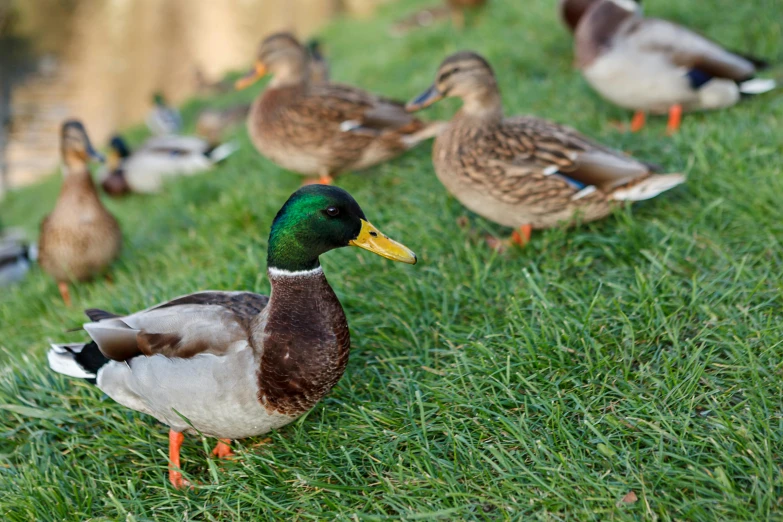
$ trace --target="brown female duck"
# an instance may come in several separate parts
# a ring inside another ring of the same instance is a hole
[[[440,123],[427,124],[405,113],[403,104],[376,96],[355,87],[331,83],[315,84],[310,81],[307,50],[289,33],[279,33],[266,38],[261,44],[254,71],[236,83],[238,88],[244,88],[268,73],[274,78],[253,104],[247,122],[251,140],[260,153],[284,168],[309,176],[318,176],[322,183],[329,183],[333,176],[346,171],[366,168],[393,158],[421,142],[436,135],[441,127]]]
[[[434,142],[433,161],[437,176],[447,189],[469,209],[497,223],[521,230],[515,237],[517,242],[528,241],[531,230],[553,227],[560,223],[588,222],[605,217],[619,202],[648,199],[683,182],[685,178],[679,174],[652,174],[650,166],[592,141],[572,129],[545,120],[527,116],[504,118],[499,90],[491,66],[480,56],[472,52],[459,52],[443,61],[438,71],[435,84],[407,105],[410,111],[420,110],[445,97],[460,97],[464,105]]]
[[[758,71],[766,65],[765,61],[728,51],[720,45],[684,27],[665,20],[643,17],[639,3],[632,0],[560,0],[561,16],[574,35],[575,63],[591,86],[602,96],[618,106],[636,111],[630,129],[638,132],[644,125],[646,113],[669,114],[668,130],[671,134],[679,129],[682,112],[724,108],[736,104],[742,96],[763,93],[776,87],[774,80],[753,79]]]
[[[68,282],[87,280],[104,271],[119,254],[122,240],[118,223],[100,201],[88,167],[89,158],[101,158],[93,148],[82,124],[71,119],[62,125],[61,136],[64,181],[54,209],[42,222],[39,243],[39,265],[56,280],[63,299],[68,307],[71,303]]]
[[[170,481],[176,488],[187,485],[180,470],[180,449],[185,432],[202,434],[220,439],[213,453],[221,457],[231,455],[229,440],[261,435],[290,423],[309,410],[339,381],[346,367],[351,341],[345,314],[320,265],[319,256],[337,247],[356,246],[393,260],[414,264],[417,257],[407,248],[385,236],[367,221],[361,208],[349,194],[338,187],[310,186],[298,189],[288,200],[273,220],[268,245],[268,275],[271,285],[270,297],[243,291],[206,291],[184,296],[143,311],[122,316],[94,309],[86,312],[92,322],[83,325],[92,340],[87,344],[53,345],[48,355],[50,367],[57,372],[90,380],[109,396],[126,407],[151,415],[169,426]]]

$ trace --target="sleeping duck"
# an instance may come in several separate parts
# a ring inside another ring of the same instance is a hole
[[[99,198],[88,165],[90,158],[104,160],[93,148],[84,127],[78,120],[68,120],[61,127],[61,151],[63,162],[63,183],[53,211],[42,221],[39,242],[38,262],[42,269],[57,281],[59,290],[67,307],[71,303],[68,282],[88,280],[104,271],[119,256],[122,240],[121,230],[115,218],[105,207]]]
[[[623,202],[649,199],[682,183],[685,178],[679,174],[655,174],[652,166],[592,141],[571,128],[530,116],[505,117],[494,73],[484,58],[473,52],[464,51],[446,58],[439,67],[434,85],[408,104],[409,111],[420,110],[446,97],[459,97],[464,105],[434,142],[433,159],[436,175],[446,188],[468,209],[496,223],[517,229],[510,240],[521,245],[528,243],[532,230],[596,220],[604,217]]]
[[[759,70],[767,65],[764,61],[728,51],[718,44],[684,27],[665,20],[643,17],[640,4],[632,0],[561,0],[560,7],[563,20],[574,34],[575,63],[589,84],[602,96],[618,106],[636,111],[630,129],[637,131],[644,127],[646,113],[669,114],[668,130],[671,134],[679,129],[683,111],[718,109],[734,105],[745,95],[761,94],[776,87],[775,80],[753,79]]]
[[[288,424],[312,408],[338,382],[346,367],[351,342],[345,314],[319,263],[319,256],[338,247],[357,246],[392,260],[415,264],[417,258],[411,250],[387,237],[369,223],[356,201],[345,191],[337,187],[314,185],[301,188],[287,200],[273,221],[268,243],[267,272],[272,287],[269,297],[245,291],[205,291],[183,296],[133,314],[119,315],[95,309],[85,311],[91,321],[83,326],[92,341],[85,344],[53,345],[47,356],[52,370],[73,377],[88,379],[121,405],[151,415],[169,427],[170,483],[178,488],[189,484],[182,476],[179,451],[186,433],[199,433],[220,439],[213,453],[221,457],[231,455],[230,440],[260,435]]]
[[[234,143],[225,143],[216,147],[210,146],[208,142],[195,136],[153,136],[133,153],[121,136],[115,136],[111,139],[107,169],[102,181],[102,188],[111,196],[120,196],[130,192],[148,194],[160,192],[166,180],[178,176],[190,176],[209,170],[216,164],[224,160],[238,148]]]
[[[249,134],[256,149],[263,155],[284,168],[311,177],[315,177],[322,183],[331,183],[333,176],[351,170],[360,170],[394,158],[425,140],[435,136],[442,127],[441,122],[427,124],[407,114],[402,103],[382,98],[355,87],[328,82],[317,84],[310,81],[309,60],[306,49],[289,33],[279,33],[266,38],[261,44],[254,69],[237,83],[238,90],[247,87],[268,73],[274,76],[266,89],[253,103],[247,121]]]

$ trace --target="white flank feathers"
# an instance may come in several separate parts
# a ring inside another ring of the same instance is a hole
[[[222,161],[228,157],[239,149],[239,145],[235,142],[228,142],[220,145],[214,148],[209,154],[209,159],[214,163],[218,163]]]

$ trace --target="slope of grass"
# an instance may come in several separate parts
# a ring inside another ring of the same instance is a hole
[[[0,296],[0,517],[4,520],[639,520],[781,520],[783,433],[783,292],[781,124],[783,98],[774,93],[720,113],[687,115],[682,132],[669,139],[659,118],[639,135],[619,135],[607,122],[630,116],[597,98],[571,67],[571,40],[559,25],[551,0],[496,1],[461,34],[442,23],[397,40],[385,36],[390,22],[418,2],[395,3],[373,21],[338,21],[322,33],[336,78],[408,100],[427,86],[444,55],[468,47],[484,53],[495,66],[508,113],[530,112],[569,124],[609,144],[689,175],[689,185],[586,227],[537,233],[528,248],[497,255],[480,240],[483,232],[508,233],[472,215],[469,231],[456,224],[467,212],[444,191],[432,172],[428,144],[391,163],[340,179],[375,224],[419,253],[419,266],[401,266],[352,248],[329,253],[321,260],[350,320],[354,348],[346,374],[331,394],[304,418],[277,432],[239,442],[236,461],[219,463],[207,455],[212,441],[189,437],[183,450],[185,472],[200,485],[193,491],[173,491],[166,476],[166,429],[149,417],[126,410],[89,385],[51,373],[44,362],[48,340],[82,341],[80,309],[93,306],[125,313],[200,288],[266,291],[265,250],[271,219],[301,180],[257,156],[242,129],[237,135],[242,150],[213,173],[172,184],[166,194],[107,203],[123,225],[126,247],[109,283],[100,280],[74,289],[74,309],[63,308],[54,283],[38,271]],[[781,0],[689,2],[661,0],[647,5],[649,13],[686,22],[727,44],[781,61]],[[58,177],[12,194],[1,205],[0,220],[33,231],[56,197]],[[185,112],[191,119],[199,107],[252,97],[256,90],[190,103]],[[447,118],[458,104],[445,101],[425,116]]]

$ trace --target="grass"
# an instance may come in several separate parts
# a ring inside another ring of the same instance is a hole
[[[122,408],[91,386],[49,372],[44,358],[48,340],[80,341],[82,332],[65,332],[84,321],[79,309],[94,306],[124,313],[201,288],[246,289],[266,293],[265,250],[271,219],[301,180],[259,157],[240,130],[241,152],[213,173],[172,184],[165,195],[107,203],[125,228],[125,251],[113,270],[114,284],[99,281],[76,288],[74,309],[63,308],[54,283],[38,271],[0,297],[0,517],[4,520],[639,520],[781,520],[783,432],[783,248],[783,176],[780,126],[783,98],[775,93],[723,112],[688,115],[678,136],[664,137],[665,121],[656,118],[640,135],[619,135],[607,122],[630,116],[600,100],[571,68],[570,39],[559,26],[551,0],[497,1],[461,35],[444,23],[397,40],[385,36],[389,21],[413,8],[412,0],[393,4],[373,21],[339,21],[322,32],[336,78],[408,100],[428,85],[441,58],[457,49],[474,48],[495,65],[508,113],[530,112],[575,126],[609,144],[689,175],[687,186],[586,227],[537,233],[528,248],[497,255],[483,246],[481,232],[508,232],[471,215],[472,232],[455,224],[468,213],[446,193],[432,173],[428,144],[391,163],[340,179],[375,224],[419,253],[419,266],[401,266],[352,248],[328,253],[321,261],[349,317],[354,347],[347,372],[331,394],[303,419],[265,437],[240,441],[237,461],[217,463],[206,452],[213,441],[189,437],[183,450],[185,473],[201,485],[193,491],[174,491],[166,480],[166,429],[151,418]],[[660,0],[647,6],[648,13],[680,20],[727,44],[781,61],[781,0],[690,2]],[[9,194],[0,211],[0,220],[33,231],[56,197],[60,179]],[[190,122],[199,107],[252,97],[259,89],[214,100],[194,100],[185,109]],[[457,103],[446,102],[426,116],[448,118]],[[637,502],[621,502],[633,490]]]

